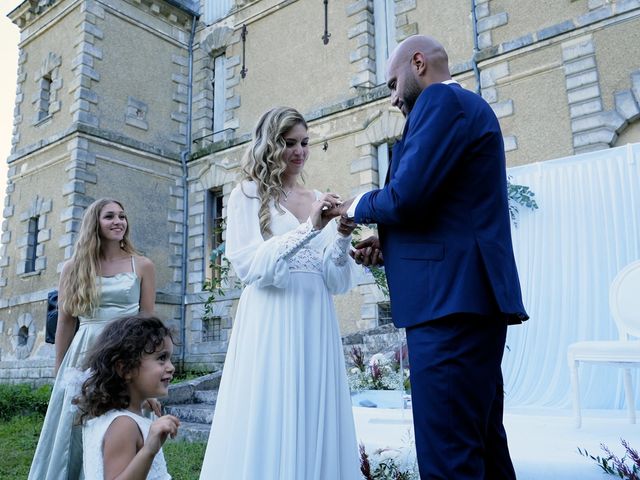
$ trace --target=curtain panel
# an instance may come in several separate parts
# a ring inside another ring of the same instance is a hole
[[[517,225],[512,225],[514,249],[523,291],[524,302],[531,319],[523,324],[509,327],[503,363],[506,407],[570,408],[571,404],[570,376],[566,358],[567,346],[573,342],[587,340],[616,340],[620,337],[608,306],[609,288],[614,277],[627,264],[640,258],[640,144],[630,144],[625,146],[507,169],[513,184],[527,185],[534,192],[539,208],[535,211],[520,206]],[[622,369],[608,365],[580,364],[581,407],[595,409],[625,409]],[[640,407],[639,369],[634,369],[633,376],[636,398],[636,409]]]

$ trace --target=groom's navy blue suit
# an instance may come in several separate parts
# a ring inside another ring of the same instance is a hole
[[[489,105],[479,96],[454,84],[435,83],[421,92],[407,118],[402,138],[394,147],[385,188],[366,193],[356,206],[354,219],[359,223],[377,223],[390,293],[393,319],[396,326],[406,327],[410,360],[414,420],[421,479],[490,479],[515,478],[508,452],[502,421],[502,379],[500,366],[508,323],[518,323],[528,318],[523,306],[511,240],[503,141],[498,121]]]

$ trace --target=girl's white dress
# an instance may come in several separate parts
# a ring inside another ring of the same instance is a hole
[[[245,181],[231,192],[227,212],[226,253],[237,275],[246,285],[240,299],[230,340],[210,435],[200,476],[200,480],[354,480],[360,478],[356,437],[341,340],[331,294],[345,293],[356,283],[358,271],[348,252],[351,239],[339,236],[334,220],[320,232],[313,230],[310,221],[301,224],[293,214],[287,211],[283,215],[271,206],[273,236],[265,241],[260,232],[258,217],[259,202],[254,183]]]
[[[143,417],[127,410],[111,410],[100,416],[93,418],[86,422],[82,429],[82,438],[84,450],[83,459],[83,466],[86,480],[104,480],[103,442],[105,433],[114,420],[121,416],[127,416],[133,419],[137,424],[145,442],[147,438],[152,421],[151,419]],[[168,475],[165,459],[161,448],[154,458],[150,471],[146,478],[148,480],[170,480],[172,476]]]
[[[75,424],[76,409],[71,400],[80,393],[81,384],[84,379],[81,369],[87,352],[107,323],[120,316],[136,314],[139,310],[140,291],[141,283],[135,271],[135,263],[132,256],[132,272],[121,273],[108,277],[100,277],[100,304],[92,317],[79,317],[80,325],[62,362],[56,377],[44,422],[28,478],[30,480],[76,480],[82,478],[82,440],[81,427]]]

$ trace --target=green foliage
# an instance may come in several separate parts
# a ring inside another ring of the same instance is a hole
[[[0,384],[0,420],[9,420],[16,416],[34,412],[44,415],[47,409],[48,403],[51,393],[51,385],[46,385],[34,390],[30,385],[22,384],[14,385]]]
[[[203,291],[210,293],[204,305],[205,309],[203,319],[210,318],[213,316],[213,307],[216,301],[225,294],[224,288],[230,286],[233,288],[242,288],[242,283],[237,279],[231,280],[230,274],[232,269],[231,264],[224,254],[225,248],[225,242],[221,242],[217,247],[211,251],[209,259],[209,266],[211,270],[211,277],[206,279],[202,287]],[[213,235],[218,238],[221,238],[227,220],[223,220],[214,228]]]
[[[171,441],[164,444],[163,450],[168,470],[171,475],[173,480],[193,480],[199,476],[203,461],[206,447],[206,443],[200,442]]]
[[[374,279],[376,285],[387,299],[389,298],[389,291],[386,274],[383,267],[377,266],[371,266],[367,267],[369,271],[372,275]]]
[[[519,212],[519,205],[529,209],[534,210],[539,208],[535,199],[535,193],[527,186],[511,183],[511,176],[509,176],[507,180],[507,187],[509,202],[509,211],[511,219],[517,228],[517,220]]]
[[[380,290],[387,300],[389,297],[389,291],[386,274],[383,266],[371,266],[363,268],[372,275],[375,284]],[[362,233],[362,226],[358,225],[352,232],[352,246],[354,246],[359,242],[363,240],[361,237]],[[368,225],[367,227],[375,231],[375,225]]]
[[[208,374],[211,373],[211,370],[198,370],[190,369],[188,370],[178,371],[174,374],[172,379],[170,383],[174,384],[195,379]]]
[[[605,444],[601,444],[601,449],[606,453],[605,457],[591,455],[587,450],[578,448],[578,453],[595,461],[602,470],[606,473],[620,478],[626,480],[640,480],[640,456],[637,451],[632,448],[623,438],[620,442],[625,449],[625,454],[620,458],[613,454]],[[631,465],[627,465],[626,460],[630,460]]]
[[[36,447],[43,421],[43,415],[35,413],[27,416],[16,416],[8,420],[0,420],[0,452],[2,452],[2,459],[0,462],[0,479],[7,480],[22,480],[27,478],[31,463]]]

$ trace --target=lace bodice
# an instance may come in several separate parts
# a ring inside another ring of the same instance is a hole
[[[128,416],[136,422],[143,436],[144,441],[146,441],[152,421],[151,419],[140,416],[126,410],[111,410],[98,417],[90,419],[83,427],[83,463],[85,480],[104,480],[103,442],[104,436],[111,423],[119,416]],[[156,455],[153,461],[148,475],[146,480],[171,480],[171,476],[168,473],[164,456],[161,449]]]
[[[244,182],[232,191],[228,204],[226,246],[225,254],[230,261],[239,279],[246,284],[260,288],[270,286],[281,288],[287,288],[292,280],[291,274],[295,272],[308,272],[322,275],[326,286],[332,294],[342,294],[352,287],[357,279],[356,264],[349,256],[350,238],[341,236],[337,230],[337,224],[333,219],[321,230],[315,230],[310,219],[301,223],[298,218],[284,207],[278,209],[272,202],[270,206],[272,235],[265,239],[258,224],[260,203],[257,196],[255,185],[251,182]],[[322,194],[316,191],[316,198],[320,198]]]
[[[314,229],[309,221],[304,223],[287,235],[283,235],[279,249],[279,257],[287,261],[290,271],[301,271],[322,273],[323,256],[324,252],[320,248],[326,246],[311,241],[322,232]],[[343,266],[347,261],[350,238],[336,235],[334,241],[329,247],[331,250],[331,261],[337,266]]]

